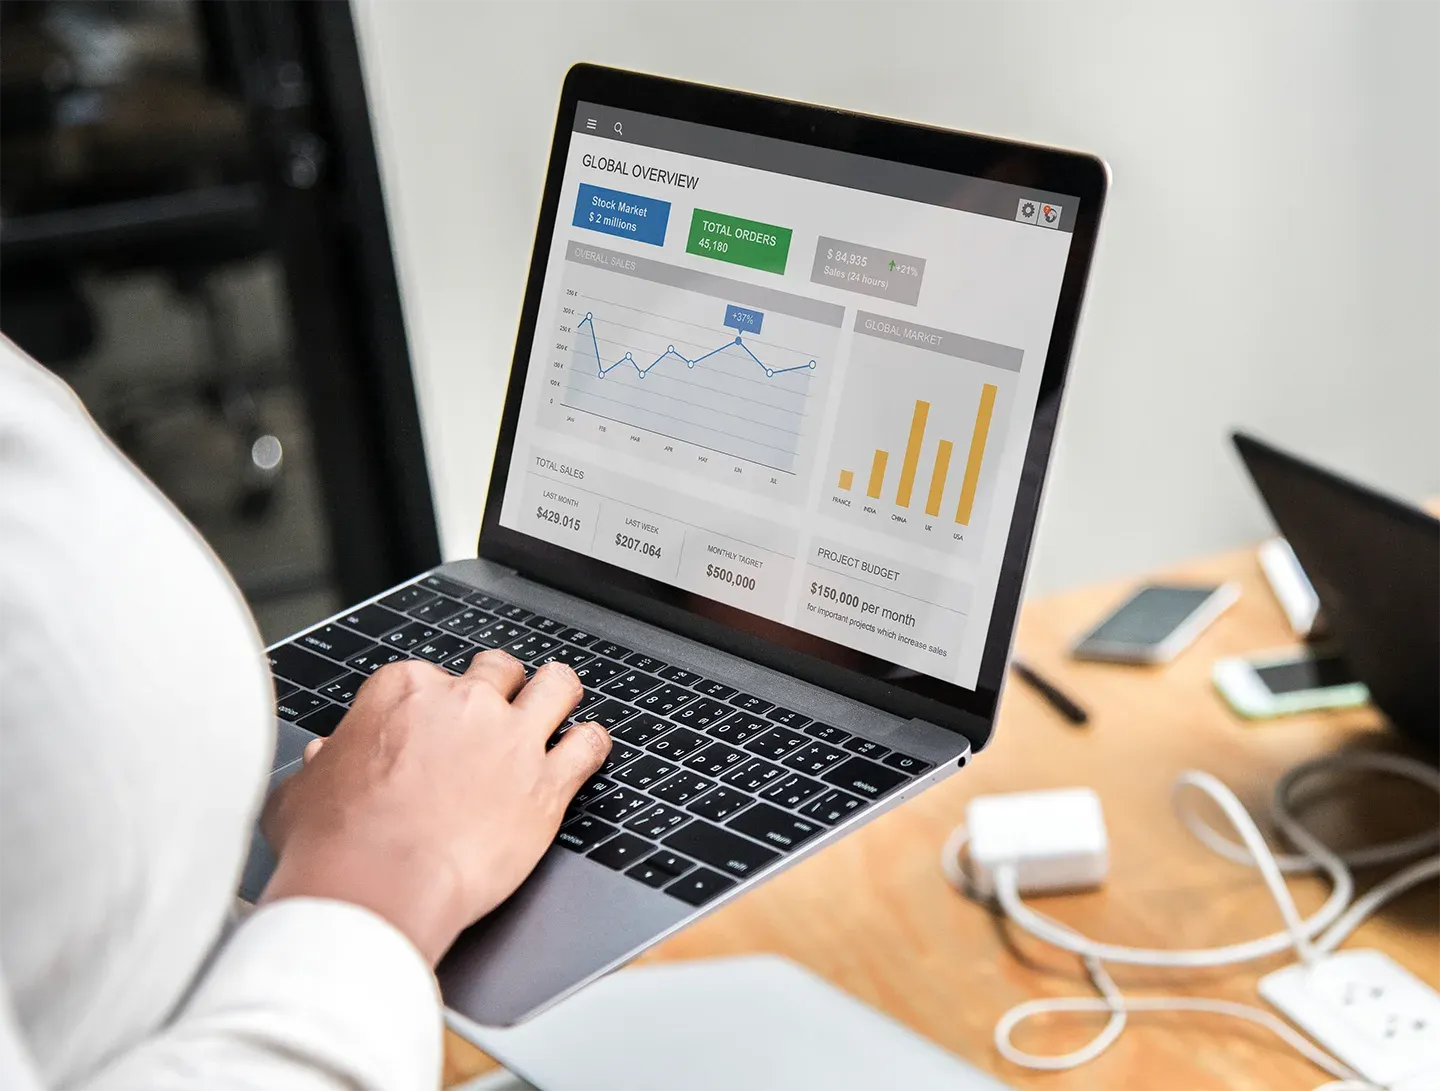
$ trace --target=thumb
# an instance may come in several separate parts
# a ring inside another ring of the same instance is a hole
[[[572,726],[546,756],[549,774],[567,804],[586,781],[597,772],[610,752],[611,740],[607,731],[596,722],[582,722]]]

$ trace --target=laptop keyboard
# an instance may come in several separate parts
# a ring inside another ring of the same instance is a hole
[[[526,664],[527,674],[548,661],[570,664],[585,685],[582,701],[549,740],[552,747],[574,723],[594,720],[610,730],[614,746],[605,764],[576,794],[555,843],[697,907],[926,772],[932,765],[655,657],[432,574],[269,651],[280,717],[323,737],[332,734],[365,679],[385,664],[416,657],[460,675],[482,649],[502,648]]]

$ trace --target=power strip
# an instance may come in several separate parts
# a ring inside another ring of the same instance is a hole
[[[1381,952],[1361,949],[1335,952],[1310,965],[1298,964],[1270,973],[1258,983],[1261,995],[1321,1045],[1371,1082],[1387,1088],[1409,1087],[1416,1078],[1440,1072],[1440,994]]]

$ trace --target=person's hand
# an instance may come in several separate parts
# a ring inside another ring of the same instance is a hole
[[[582,688],[572,669],[557,662],[540,667],[527,684],[521,663],[502,651],[479,653],[461,678],[416,660],[386,666],[365,683],[332,737],[307,748],[305,767],[272,796],[261,825],[279,860],[261,903],[298,895],[339,899],[371,909],[395,924],[433,965],[464,928],[495,908],[518,887],[546,851],[575,792],[601,766],[611,746],[608,734],[596,723],[577,724],[547,753],[545,742],[581,698]]]

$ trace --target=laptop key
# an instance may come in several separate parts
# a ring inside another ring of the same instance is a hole
[[[627,829],[645,837],[657,840],[676,827],[689,819],[689,815],[680,809],[664,803],[656,803],[628,820],[625,825]]]
[[[801,729],[806,733],[825,742],[837,745],[850,738],[850,734],[834,726],[816,721],[806,725]]]
[[[418,621],[413,621],[403,627],[387,635],[383,640],[384,644],[407,651],[424,642],[441,635],[438,629]]]
[[[666,836],[662,841],[665,846],[729,874],[743,878],[750,876],[778,858],[778,852],[732,833],[701,819],[697,819]]]
[[[727,821],[727,826],[764,843],[788,852],[817,835],[823,829],[819,824],[788,813],[762,801]]]
[[[684,728],[676,728],[648,744],[647,749],[653,753],[671,760],[680,760],[707,744],[710,741],[703,736]]]
[[[721,822],[745,808],[751,805],[754,801],[752,797],[737,790],[720,785],[691,802],[687,808],[690,812],[715,822]]]
[[[598,687],[625,671],[625,667],[597,655],[589,661],[574,669],[584,685],[591,687]]]
[[[277,699],[276,712],[280,718],[293,722],[310,713],[326,706],[329,702],[318,696],[305,690],[297,689],[286,697]]]
[[[409,658],[406,654],[398,649],[388,648],[378,645],[347,660],[347,665],[357,672],[367,676],[372,675],[383,666]]]
[[[683,686],[692,687],[703,680],[701,676],[693,672],[674,665],[666,665],[659,668],[656,673],[666,680]]]
[[[812,779],[797,773],[790,773],[774,783],[760,794],[761,798],[788,809],[795,809],[822,791],[825,785]]]
[[[881,760],[883,764],[912,775],[922,773],[931,768],[932,763],[903,754],[897,751],[892,751]]]
[[[504,605],[503,601],[493,596],[483,592],[473,592],[462,597],[466,603],[491,612]]]
[[[651,804],[651,800],[630,788],[618,787],[608,794],[592,800],[585,804],[585,809],[590,813],[607,821],[619,823]]]
[[[785,727],[801,729],[807,724],[811,722],[810,718],[792,710],[776,706],[764,714],[766,718]]]
[[[653,857],[629,868],[625,874],[653,888],[659,888],[675,880],[675,875],[654,866],[651,862]]]
[[[615,737],[638,746],[644,746],[653,739],[670,730],[672,725],[648,713],[640,713],[634,717],[612,728],[611,733]]]
[[[297,645],[290,643],[278,647],[268,652],[268,660],[271,672],[303,687],[316,688],[345,672],[343,667]]]
[[[888,753],[888,748],[872,741],[857,736],[850,739],[842,744],[845,749],[863,756],[877,759]]]
[[[277,701],[294,693],[300,688],[293,683],[272,677],[272,683]]]
[[[341,617],[338,621],[348,628],[362,633],[374,639],[378,639],[387,633],[407,623],[408,619],[403,615],[376,604],[371,604],[360,608]]]
[[[518,623],[523,623],[531,616],[531,612],[523,607],[512,604],[502,604],[493,611],[503,619]]]
[[[623,659],[630,654],[632,650],[620,644],[610,641],[600,641],[591,645],[590,649],[599,655],[614,659]]]
[[[555,635],[561,639],[578,646],[587,648],[598,639],[595,635],[575,627],[561,628]]]
[[[732,696],[728,698],[729,703],[747,712],[757,714],[763,714],[775,707],[772,703],[764,700],[754,695],[742,692],[737,692]]]
[[[670,714],[670,719],[677,724],[698,729],[704,729],[731,714],[733,710],[728,706],[708,697],[696,697],[694,700]]]
[[[832,788],[798,811],[802,816],[815,819],[827,825],[833,825],[867,805],[866,801],[838,789]]]
[[[587,781],[577,792],[574,797],[574,802],[582,805],[610,791],[616,787],[615,783],[603,777],[596,775]]]
[[[666,683],[647,693],[635,702],[641,709],[665,716],[669,716],[689,702],[702,700],[693,693],[674,683]]]
[[[774,727],[745,743],[745,749],[768,759],[778,761],[808,741],[806,737],[783,727]]]
[[[905,774],[862,757],[851,757],[842,764],[833,768],[821,778],[830,784],[855,793],[869,799],[878,799],[903,784],[909,779]]]
[[[602,775],[616,776],[616,770],[641,755],[641,750],[623,743],[612,741],[611,749],[599,771]]]
[[[810,775],[818,775],[838,762],[848,757],[847,752],[822,742],[816,741],[803,746],[782,761],[784,765]]]
[[[299,726],[321,737],[326,737],[330,736],[348,711],[341,706],[327,703],[324,707],[311,712],[304,716],[297,722]]]
[[[739,693],[735,688],[727,686],[717,681],[703,678],[692,684],[692,688],[703,695],[719,700],[724,701]]]
[[[558,639],[539,633],[532,632],[506,645],[505,650],[516,657],[524,661],[531,661],[556,647],[559,643]]]
[[[583,717],[584,721],[592,721],[600,724],[608,729],[627,720],[635,714],[635,710],[629,706],[615,699],[605,699],[589,708],[585,709]]]
[[[418,581],[421,585],[432,591],[458,599],[462,598],[471,593],[471,588],[440,575],[431,574]]]
[[[675,764],[647,754],[635,759],[613,774],[616,780],[639,789],[647,789],[675,772],[679,767]]]
[[[648,790],[656,798],[678,806],[684,806],[691,800],[714,786],[714,782],[688,771],[680,771]]]
[[[524,628],[509,621],[501,620],[471,633],[469,639],[488,648],[498,648],[518,639],[528,631]]]
[[[294,642],[308,649],[336,660],[343,660],[370,646],[372,642],[369,638],[336,625],[324,625],[303,635]]]
[[[459,654],[469,646],[465,640],[449,634],[441,634],[413,648],[411,654],[430,662],[438,664]]]
[[[678,877],[695,867],[694,863],[662,847],[652,856],[646,859],[646,864],[667,872],[674,877]]]
[[[691,754],[684,759],[685,766],[703,774],[713,777],[718,777],[739,763],[745,760],[747,756],[744,752],[721,742],[715,742]]]
[[[585,852],[617,832],[616,826],[589,815],[580,815],[570,819],[561,826],[556,838],[556,843],[574,852]]]
[[[770,724],[747,713],[733,711],[728,718],[709,727],[708,732],[711,736],[739,746],[762,732],[769,730]],[[727,706],[719,706],[728,710]]]
[[[652,675],[631,669],[613,678],[599,687],[603,692],[632,702],[660,684],[659,679]]]
[[[437,624],[462,611],[465,606],[461,603],[448,598],[438,597],[432,601],[408,611],[411,617],[432,624]]]
[[[553,619],[539,615],[534,615],[527,623],[531,628],[548,635],[555,635],[565,627],[562,623]]]
[[[465,636],[477,629],[495,623],[497,619],[492,614],[475,607],[467,607],[441,623],[441,628],[456,635]]]
[[[464,651],[441,664],[447,670],[457,675],[465,673],[469,668],[475,656],[485,649],[472,645]]]
[[[750,758],[749,760],[733,768],[722,778],[725,783],[748,792],[758,792],[788,774],[784,768],[759,758]]]
[[[698,868],[664,888],[664,892],[692,906],[697,907],[713,899],[735,885],[735,881],[709,869]]]
[[[628,832],[622,832],[587,854],[589,858],[616,870],[621,870],[640,860],[655,848],[650,842]]]
[[[575,669],[593,658],[593,654],[576,647],[558,642],[555,647],[533,660],[537,666],[552,662],[561,662]]]
[[[379,600],[380,605],[401,612],[408,612],[413,609],[436,600],[439,596],[417,584],[397,590]]]
[[[320,693],[331,700],[347,705],[354,700],[359,688],[365,680],[364,676],[353,672],[349,672],[321,688]]]
[[[668,666],[663,661],[642,652],[633,652],[623,658],[625,663],[637,669],[651,673],[657,673],[662,668]]]

